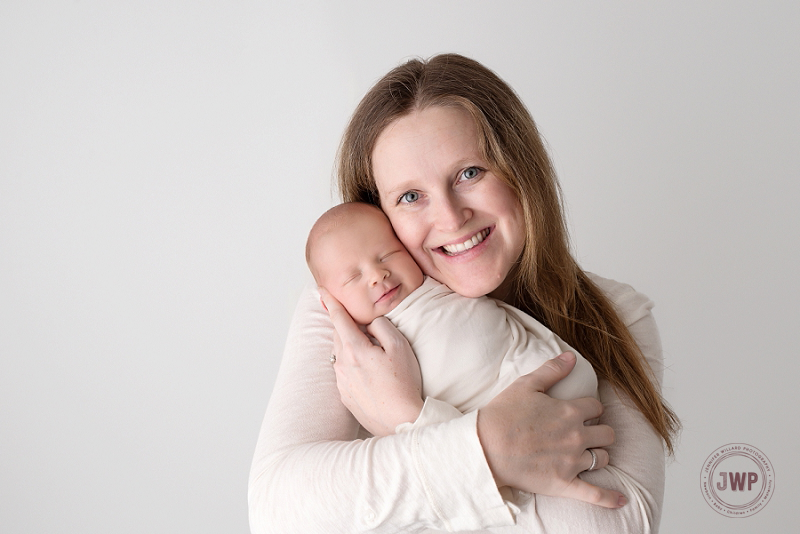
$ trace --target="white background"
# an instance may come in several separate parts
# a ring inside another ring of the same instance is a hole
[[[290,315],[307,276],[302,249],[311,222],[335,200],[330,183],[337,143],[351,111],[374,81],[405,58],[454,50],[482,61],[509,82],[527,103],[547,140],[563,184],[576,253],[586,269],[632,284],[655,300],[667,364],[665,394],[685,424],[676,458],[669,465],[662,532],[775,532],[796,522],[798,361],[798,240],[800,85],[800,4],[792,1],[422,2],[5,2],[0,3],[0,529],[4,532],[247,532],[246,480],[257,433],[277,370]],[[726,519],[710,509],[699,492],[700,469],[708,453],[730,441],[759,447],[775,465],[776,492],[765,510],[747,519]]]

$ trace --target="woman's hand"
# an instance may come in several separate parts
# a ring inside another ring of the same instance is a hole
[[[627,502],[624,496],[619,492],[594,486],[577,477],[578,473],[589,469],[592,464],[592,456],[588,449],[593,448],[597,458],[595,469],[605,467],[609,461],[608,453],[601,448],[614,443],[614,433],[610,426],[602,425],[585,426],[583,422],[599,417],[603,410],[602,403],[592,398],[587,398],[565,401],[554,399],[543,393],[568,374],[575,365],[575,355],[565,353],[531,373],[519,378],[479,411],[477,424],[479,437],[487,460],[498,486],[509,486],[529,492],[576,499],[608,508],[619,508]]]
[[[368,333],[379,342],[381,346],[376,346],[359,328],[341,304],[322,287],[319,292],[335,329],[334,339],[335,369],[338,389],[343,403],[351,412],[363,427],[375,436],[393,435],[398,424],[415,421],[424,405],[421,396],[421,378],[419,365],[405,337],[384,317],[376,318],[367,328]]]

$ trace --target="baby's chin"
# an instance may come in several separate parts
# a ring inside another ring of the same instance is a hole
[[[356,324],[362,327],[366,326],[372,323],[376,319],[383,316],[382,314],[366,315],[361,315],[357,317],[351,315]]]
[[[353,320],[360,326],[366,326],[370,324],[377,319],[384,316],[389,313],[393,310],[401,303],[403,299],[399,299],[399,300],[392,302],[390,306],[386,309],[385,309],[380,313],[372,315],[360,317],[360,318],[353,317]]]
[[[371,319],[367,322],[363,322],[357,321],[355,322],[361,326],[367,326],[376,320],[391,312],[396,306],[395,304],[390,310],[386,310],[386,312],[382,314],[371,316]]]

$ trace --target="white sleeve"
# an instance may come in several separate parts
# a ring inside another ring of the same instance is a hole
[[[523,507],[516,516],[516,527],[494,530],[498,532],[524,532],[540,534],[583,533],[657,533],[663,500],[665,469],[665,453],[662,440],[641,413],[626,396],[618,395],[604,379],[599,384],[599,393],[605,409],[599,423],[609,425],[615,430],[616,442],[608,448],[611,463],[605,468],[579,475],[585,480],[600,487],[618,490],[628,498],[628,504],[620,509],[612,510],[566,498],[536,495],[533,503]],[[663,373],[663,359],[659,334],[651,311],[653,304],[649,299],[629,286],[609,280],[595,279],[596,283],[605,291],[633,336],[650,366],[660,390]],[[428,398],[416,423],[400,425],[397,431],[407,431],[420,425],[433,423],[453,416],[450,406]],[[525,500],[525,494],[508,502],[515,513]]]
[[[333,370],[329,361],[332,345],[332,325],[320,304],[317,291],[309,287],[302,295],[290,328],[281,366],[260,433],[251,469],[248,496],[251,531],[255,534],[269,533],[420,532],[430,529],[454,531],[513,525],[513,516],[501,498],[484,457],[478,438],[474,413],[414,429],[406,433],[379,438],[357,439],[361,427],[340,401]]]
[[[537,525],[531,531],[552,534],[571,532],[596,533],[657,533],[660,520],[664,489],[665,469],[665,453],[662,440],[642,414],[625,395],[617,394],[605,380],[600,380],[600,396],[605,410],[599,422],[614,428],[616,440],[608,449],[610,457],[609,467],[581,474],[581,478],[595,485],[620,491],[629,499],[628,504],[620,509],[611,510],[572,500],[536,495],[536,519],[531,522]],[[607,293],[634,337],[652,369],[660,390],[663,374],[663,359],[660,338],[651,310],[652,302],[629,286],[608,280],[594,279],[597,284]]]

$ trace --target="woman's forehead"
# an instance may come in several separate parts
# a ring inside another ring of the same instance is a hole
[[[475,124],[469,114],[459,108],[449,107],[430,107],[399,118],[384,130],[378,138],[372,156],[373,171],[377,188],[382,195],[402,190],[416,182],[442,177],[450,178],[463,167],[474,163],[481,158]]]

